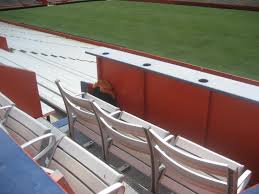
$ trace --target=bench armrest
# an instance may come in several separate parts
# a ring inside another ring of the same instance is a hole
[[[238,189],[237,193],[240,193],[243,189],[244,191],[244,189],[247,185],[250,180],[251,176],[251,172],[250,170],[246,170],[238,179],[238,186],[237,184]]]
[[[121,111],[119,110],[114,112],[113,112],[109,114],[111,116],[117,119],[118,119],[121,113]]]
[[[51,133],[49,133],[44,135],[43,135],[33,139],[21,145],[21,148],[24,149],[29,146],[39,141],[41,141],[45,139],[49,139],[49,144],[32,159],[36,161],[38,160],[48,153],[55,145],[56,144],[56,140],[55,136]]]
[[[171,135],[166,136],[163,140],[169,143],[173,140],[174,140],[175,136],[170,134]]]
[[[81,92],[76,94],[73,96],[78,97],[83,97],[83,99],[86,94],[85,92]]]
[[[9,105],[0,107],[0,110],[6,110],[5,115],[4,113],[3,118],[0,118],[0,123],[4,124],[11,110],[14,106],[14,104]]]
[[[98,193],[99,194],[124,194],[125,190],[125,186],[121,183],[116,183],[112,185]]]
[[[0,107],[0,110],[8,109],[13,107],[15,105],[11,104],[13,105],[9,105]]]

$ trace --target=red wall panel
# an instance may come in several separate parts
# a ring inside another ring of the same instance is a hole
[[[203,144],[206,134],[207,116],[209,100],[209,91],[203,88],[197,87],[190,84],[167,77],[156,74],[150,72],[146,72],[145,80],[146,94],[145,115],[145,119],[150,121],[168,130],[175,135],[179,134],[180,135],[190,139],[198,143]]]
[[[1,37],[0,35],[0,49],[5,49],[3,50],[9,51],[8,44],[7,46],[7,41],[5,37]]]
[[[112,85],[115,91],[117,97],[118,103],[120,108],[142,118],[144,117],[144,71],[118,62],[106,59],[102,60],[98,59],[98,79],[108,80]]]
[[[207,117],[209,98],[209,91],[203,88],[201,88],[163,76],[139,69],[122,63],[107,59],[102,59],[98,58],[98,79],[103,79],[109,81],[114,88],[120,108],[124,110],[151,122],[175,134],[178,134],[190,139],[203,145],[206,137]]]
[[[16,106],[30,115],[35,118],[42,116],[40,101],[40,97],[39,97],[35,73],[25,70],[15,68],[6,66],[0,64],[0,91],[9,98],[16,104]]]
[[[222,94],[217,93],[213,93],[211,100],[210,112],[210,116],[208,130],[207,146],[211,149],[216,151],[239,162],[243,164],[253,172],[253,180],[259,180],[259,148],[258,144],[259,124],[259,105],[251,102]]]

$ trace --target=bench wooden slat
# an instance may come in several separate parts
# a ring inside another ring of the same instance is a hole
[[[15,141],[18,145],[21,145],[27,142],[27,140],[26,140],[16,133],[7,127],[8,128],[6,128],[9,134]],[[30,156],[36,156],[38,154],[39,150],[40,149],[37,149],[33,146],[31,146],[27,148],[26,151],[27,152],[28,152]]]
[[[121,149],[116,146],[112,145],[110,148],[110,152],[115,155],[122,160],[126,162],[141,172],[147,176],[151,176],[151,171],[150,167],[137,158],[134,157]]]
[[[104,133],[108,133],[106,134],[116,142],[118,142],[123,145],[136,151],[138,151],[144,153],[150,153],[150,151],[147,142],[142,141],[135,138],[132,138],[121,133],[115,130],[111,127],[101,118],[101,121],[104,125]],[[125,129],[128,126],[124,126]]]
[[[213,161],[217,161],[216,162],[228,164],[229,168],[234,169],[238,168],[238,174],[241,175],[244,170],[244,165],[238,163],[230,159],[216,153],[201,146],[182,137],[178,136],[175,140],[175,145],[181,149],[185,150],[193,154],[202,158],[207,158]]]
[[[38,136],[34,134],[31,130],[32,129],[27,128],[22,124],[19,122],[18,122],[14,119],[9,117],[7,120],[6,125],[5,123],[6,127],[7,127],[12,131],[13,131],[17,134],[18,134],[22,137],[27,141],[31,140],[37,137],[38,137]],[[41,144],[42,143],[38,142],[34,144],[38,151],[39,149],[40,151]]]
[[[139,152],[135,151],[115,142],[114,141],[114,145],[111,145],[110,151],[121,159],[125,161],[135,167],[140,171],[146,172],[145,174],[151,175],[148,173],[150,170],[150,156]],[[79,130],[85,135],[91,139],[95,141],[94,142],[101,146],[101,138],[99,134],[97,134],[90,129],[89,129],[82,125],[78,123],[76,123],[75,126],[75,128]],[[140,167],[136,167],[135,163],[138,163],[138,165],[136,165]],[[132,157],[135,156],[134,158]]]
[[[104,119],[106,123],[116,129],[117,131],[125,133],[136,136],[145,137],[146,137],[146,135],[142,126],[124,122],[118,119],[114,118],[108,114],[103,110],[99,107],[97,103],[93,102],[92,104],[95,112],[98,116],[99,117]]]
[[[220,176],[224,176],[226,177],[228,173],[228,168],[227,164],[217,162],[198,157],[189,153],[184,152],[181,150],[165,141],[161,138],[152,130],[150,130],[151,138],[155,144],[156,144],[170,157],[179,162],[183,165],[188,166],[188,168],[192,168],[202,172],[209,173]]]
[[[83,120],[79,118],[77,119],[76,120],[74,124],[74,127],[79,121],[80,125],[82,125],[90,129],[96,133],[100,135],[100,131],[98,123],[92,124],[93,123],[88,123]]]
[[[67,105],[68,103],[69,107],[76,117],[76,118],[80,118],[79,119],[91,124],[95,124],[99,123],[97,121],[94,113],[85,111],[83,109],[79,109],[79,108],[72,104],[68,101],[67,100]]]
[[[95,172],[98,177],[102,178],[102,179],[106,184],[110,185],[116,183],[114,182],[119,182],[122,180],[123,176],[104,163],[96,157],[74,142],[67,137],[64,137],[59,144],[59,147],[72,156],[72,157],[80,159],[80,162],[85,166],[86,166],[94,172]]]
[[[170,179],[171,178],[191,189],[198,193],[210,193],[225,194],[228,192],[228,188],[227,183],[222,181],[210,178],[206,176],[201,175],[183,166],[171,158],[158,148],[157,149],[161,155],[160,160],[166,167],[166,171],[171,171],[170,176],[171,174]]]
[[[82,133],[91,139],[99,145],[101,146],[102,145],[101,142],[101,138],[100,134],[97,133],[93,130],[85,126],[78,122],[75,122],[75,129],[79,130]]]
[[[201,157],[197,156],[192,153],[184,151],[178,147],[174,147],[177,142],[178,138],[174,139],[171,138],[166,141],[158,136],[151,128],[148,132],[152,145],[153,149],[152,150],[155,157],[154,178],[154,191],[157,192],[158,191],[160,179],[165,176],[175,181],[189,189],[198,193],[210,193],[233,194],[237,192],[238,174],[237,168],[231,169],[227,163],[220,163],[208,157]],[[164,171],[159,171],[164,165]],[[171,188],[173,192],[175,188]],[[162,174],[160,173],[165,172]]]
[[[21,123],[29,129],[31,129],[34,133],[38,135],[38,136],[43,135],[49,132],[50,132],[50,130],[42,124],[38,122],[33,118],[24,112],[19,109],[15,107],[11,110],[10,115],[10,117],[15,118],[15,120],[16,120]]]
[[[186,187],[182,185],[178,182],[167,176],[162,176],[160,180],[160,183],[167,188],[177,194],[196,194],[198,193],[194,192]]]
[[[145,164],[150,167],[151,166],[150,155],[148,154],[142,153],[131,149],[123,145],[116,142],[114,142],[114,146],[115,146],[122,150],[133,157],[137,158],[138,159]]]
[[[76,96],[68,92],[68,90],[64,89],[62,85],[61,84],[56,82],[57,85],[60,91],[62,96],[64,96],[63,98],[65,97],[66,98],[74,104],[76,104],[76,105],[81,107],[86,110],[91,111],[92,107],[91,109],[91,104],[90,102],[94,100],[89,99],[85,99],[79,96]],[[64,102],[67,103],[67,102],[68,101]]]
[[[114,145],[111,145],[110,150],[110,152],[118,157],[124,161],[135,167],[137,169],[145,174],[145,175],[150,176],[151,172],[150,167],[150,165],[147,165],[147,161],[148,159],[150,163],[150,156],[146,155],[142,153],[138,153],[138,155],[136,154],[137,152],[127,148],[125,146],[118,144],[115,142],[114,141]],[[79,123],[75,123],[75,128],[79,130],[85,135],[91,139],[96,143],[101,146],[101,136],[84,126]],[[141,155],[141,157],[137,157],[140,155]],[[132,156],[136,156],[136,158],[134,157]],[[142,162],[142,158],[144,158],[143,160]],[[130,153],[132,154],[127,154]]]
[[[77,179],[68,171],[60,165],[54,160],[52,160],[50,165],[49,168],[54,169],[58,169],[64,175],[66,180],[69,184],[74,192],[80,194],[95,194],[82,183]]]
[[[122,111],[119,117],[119,119],[120,119],[126,122],[136,124],[134,125],[139,125],[148,129],[149,128],[153,129],[161,138],[164,138],[171,134],[167,131],[153,124],[139,118],[131,114],[124,111]]]
[[[76,175],[76,178],[85,183],[87,183],[88,187],[96,193],[106,188],[109,185],[107,185],[101,180],[92,172],[86,167],[88,166],[84,166],[79,162],[74,159],[68,154],[61,150],[62,149],[57,148],[53,157],[54,160],[59,161],[61,162],[59,162],[62,166],[62,167],[68,170],[74,175]]]

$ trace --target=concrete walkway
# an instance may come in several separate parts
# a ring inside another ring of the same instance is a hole
[[[54,82],[56,79],[60,79],[73,93],[80,93],[80,81],[94,82],[97,80],[96,59],[94,56],[85,54],[85,48],[89,49],[96,48],[96,46],[67,39],[53,35],[32,30],[0,22],[0,35],[7,38],[8,45],[12,50],[12,52],[7,52],[0,49],[0,62],[6,65],[27,69],[35,72],[37,76],[38,87],[41,98],[45,100],[52,105],[62,110],[65,110],[64,104],[57,88]]]

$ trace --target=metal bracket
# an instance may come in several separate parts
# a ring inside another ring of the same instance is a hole
[[[126,163],[123,164],[123,165],[117,168],[117,169],[119,172],[123,172],[129,169],[130,167],[130,165]]]
[[[94,142],[93,141],[89,141],[89,142],[84,143],[82,146],[86,149],[91,148],[89,147],[93,146]]]

